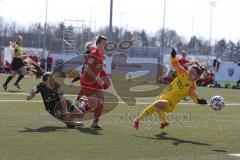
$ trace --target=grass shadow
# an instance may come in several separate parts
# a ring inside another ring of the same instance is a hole
[[[73,129],[71,128],[65,127],[51,126],[43,126],[45,127],[35,128],[24,127],[24,130],[18,131],[21,132],[40,132],[44,133],[45,132],[49,132],[62,131],[68,129]]]
[[[199,145],[206,146],[210,146],[210,144],[203,143],[194,141],[186,140],[181,139],[168,136],[166,135],[169,133],[163,132],[161,133],[154,136],[156,137],[149,137],[139,136],[135,135],[135,137],[139,137],[148,139],[163,140],[168,141],[172,141],[172,144],[176,146],[178,146],[180,144],[188,144]]]
[[[51,132],[63,131],[66,132],[66,130],[71,129],[75,129],[81,131],[79,132],[95,135],[104,135],[98,131],[100,131],[101,130],[90,128],[79,127],[73,128],[64,127],[54,126],[43,126],[45,127],[35,128],[24,127],[24,129],[18,132],[40,132],[44,133]]]
[[[76,129],[83,133],[85,133],[95,135],[104,135],[98,131],[101,131],[98,129],[96,129],[88,127],[84,128],[86,127],[80,127],[76,128]]]
[[[221,153],[227,153],[229,151],[224,150],[214,149],[213,151]]]
[[[23,91],[19,90],[13,90],[9,89],[5,92],[14,93],[21,93]]]

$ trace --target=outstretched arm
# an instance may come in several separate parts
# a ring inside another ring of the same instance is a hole
[[[31,91],[26,95],[26,100],[30,100],[34,98],[37,93],[39,92],[36,86],[34,87],[33,87]]]
[[[177,54],[175,49],[173,47],[172,49],[171,54],[170,58],[171,56],[171,61],[172,65],[178,74],[181,74],[186,72],[186,71],[180,64],[176,57],[176,53]]]
[[[197,94],[196,93],[196,87],[195,86],[197,85],[195,85],[190,89],[189,94],[193,101],[197,104],[207,104],[207,101],[204,99],[199,99]]]

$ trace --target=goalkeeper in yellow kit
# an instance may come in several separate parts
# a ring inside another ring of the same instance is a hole
[[[171,62],[177,73],[177,77],[170,83],[156,99],[156,101],[145,109],[133,122],[133,127],[137,129],[138,129],[139,125],[139,122],[148,116],[155,112],[158,114],[161,122],[160,127],[162,129],[169,125],[169,123],[167,119],[167,113],[172,112],[173,112],[176,107],[176,106],[180,101],[181,100],[187,96],[191,97],[195,103],[200,104],[207,104],[207,101],[203,99],[199,99],[196,93],[195,94],[196,86],[196,80],[198,80],[202,74],[203,72],[203,68],[196,62],[189,64],[188,70],[184,69],[179,63],[176,57],[176,53],[175,49],[172,49],[171,54]]]

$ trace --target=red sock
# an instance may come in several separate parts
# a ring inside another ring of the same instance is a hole
[[[103,106],[101,103],[100,105],[96,105],[98,106],[94,109],[94,122],[98,122],[101,115],[102,114]]]
[[[86,103],[85,107],[87,113],[90,109],[90,108],[88,100],[85,100],[85,105]]]

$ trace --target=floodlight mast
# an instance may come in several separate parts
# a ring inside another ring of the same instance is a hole
[[[46,2],[45,7],[45,17],[44,30],[43,44],[43,55],[45,53],[46,47],[46,37],[47,27],[47,23],[48,9],[48,0],[46,0],[45,4]]]
[[[217,7],[216,6],[217,1],[211,1],[213,2],[209,2],[210,6],[210,21],[209,36],[209,46],[211,51],[212,51],[211,47],[212,35],[212,28],[213,14],[213,7]]]
[[[109,37],[108,37],[111,41],[112,39],[113,33],[112,20],[113,6],[113,0],[110,0],[110,15],[109,28]]]

